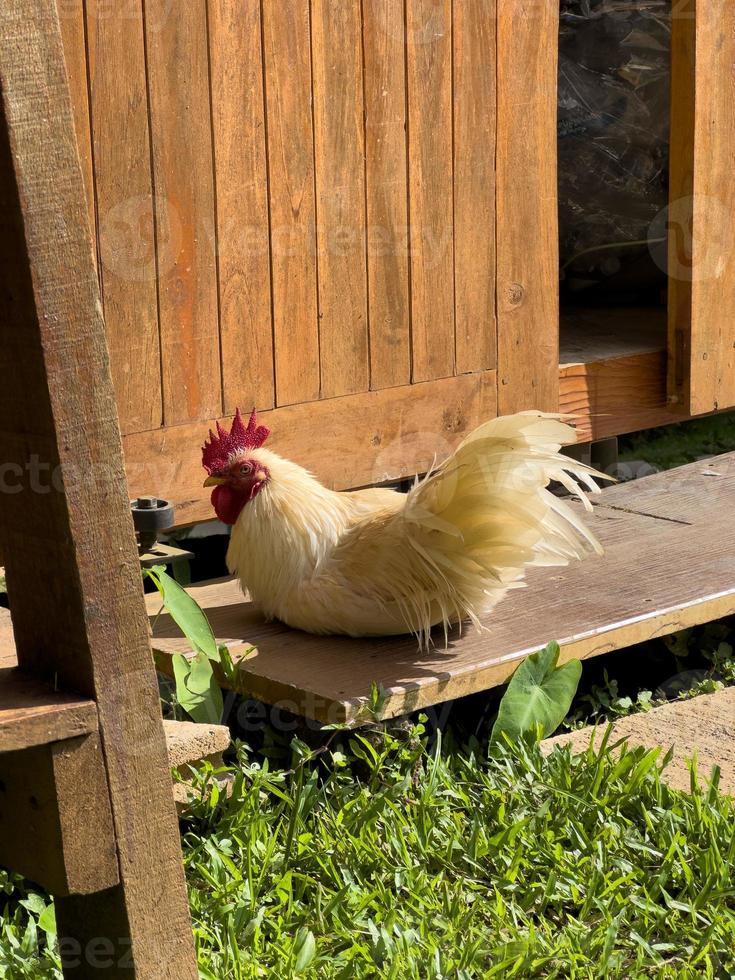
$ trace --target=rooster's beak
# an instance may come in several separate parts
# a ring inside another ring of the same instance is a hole
[[[221,477],[213,476],[208,476],[204,482],[203,487],[210,487],[223,485],[227,482],[225,478]]]

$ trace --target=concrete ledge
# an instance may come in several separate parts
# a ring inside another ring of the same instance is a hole
[[[182,766],[206,760],[221,761],[221,753],[229,747],[231,739],[229,730],[226,726],[182,721],[164,720],[164,728],[166,737],[170,766],[177,769]]]
[[[719,765],[721,772],[720,790],[726,794],[735,795],[735,688],[731,687],[714,693],[664,705],[648,712],[631,715],[614,723],[611,743],[626,737],[630,746],[659,747],[666,751],[673,745],[674,755],[664,772],[664,778],[672,788],[690,790],[690,776],[687,761],[696,754],[700,786],[708,781],[713,765]],[[557,746],[571,745],[574,752],[582,752],[588,748],[591,738],[598,746],[604,735],[605,728],[587,728],[546,739],[541,750],[549,755]]]

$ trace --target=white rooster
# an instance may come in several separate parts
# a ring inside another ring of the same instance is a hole
[[[254,410],[246,427],[238,409],[229,433],[219,425],[202,450],[215,513],[233,528],[227,558],[228,567],[268,618],[277,618],[290,626],[314,633],[365,636],[414,633],[423,647],[429,643],[432,626],[442,624],[446,638],[450,625],[470,621],[477,626],[509,589],[520,586],[527,566],[564,565],[602,548],[572,508],[547,488],[556,480],[592,510],[582,488],[598,493],[595,477],[605,478],[586,465],[559,454],[560,447],[576,442],[575,430],[560,416],[531,412],[493,419],[470,433],[452,455],[415,484],[407,494],[381,488],[335,493],[303,468],[262,447],[270,431],[258,424]]]

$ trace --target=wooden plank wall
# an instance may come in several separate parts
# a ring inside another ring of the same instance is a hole
[[[733,146],[735,142],[735,39],[732,11],[698,0],[678,0],[672,24],[672,139],[669,224],[669,395],[672,406],[695,415],[735,406],[735,230],[732,218],[735,207],[735,182],[733,178]]]
[[[514,210],[543,221],[523,199],[536,179],[554,171],[547,144],[525,143],[504,160],[503,187],[495,187],[498,70],[504,66],[506,95],[534,99],[534,88],[550,82],[553,60],[536,29],[556,48],[554,16],[530,23],[520,6],[511,15],[491,0],[128,0],[59,0],[92,221],[98,230],[101,287],[132,490],[179,497],[183,486],[198,517],[208,513],[195,457],[206,423],[252,405],[269,412],[276,439],[279,414],[288,407],[324,402],[326,423],[342,442],[341,419],[352,416],[346,398],[372,404],[378,415],[366,443],[355,433],[352,453],[368,453],[369,461],[345,469],[362,474],[380,464],[380,428],[427,432],[439,422],[439,451],[496,410],[496,195],[509,245],[502,249],[504,278],[526,282],[528,301],[521,312],[499,305],[510,330],[536,350],[528,366],[527,350],[505,342],[504,370],[514,381],[516,407],[552,407],[556,373],[551,342],[534,337],[531,324],[553,314],[553,295],[532,280],[549,233],[533,248],[513,234]],[[526,26],[525,56],[539,66],[531,75],[513,73],[511,35],[517,25]],[[551,103],[536,98],[531,121],[500,114],[501,126],[530,130]],[[423,451],[405,451],[388,476],[414,472]],[[344,460],[326,460],[323,478],[344,484]],[[172,454],[186,437],[195,441],[184,462]],[[505,37],[502,67],[496,64],[498,19]],[[533,165],[517,189],[512,183],[527,157]],[[140,454],[156,446],[155,468]]]

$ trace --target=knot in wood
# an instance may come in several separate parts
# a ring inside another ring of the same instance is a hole
[[[508,285],[506,292],[508,303],[512,306],[517,306],[522,303],[525,295],[525,290],[522,284],[514,282]]]

